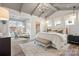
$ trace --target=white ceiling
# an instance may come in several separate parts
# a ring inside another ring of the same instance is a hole
[[[76,6],[76,9],[79,9],[79,3],[1,3],[0,6],[8,7],[9,8],[17,10],[20,12],[24,12],[29,14],[34,15],[41,17],[45,17],[44,18],[49,16],[56,12],[56,11],[63,10],[69,10],[73,9],[73,6]],[[40,10],[40,8],[43,9],[45,8],[46,10],[44,12],[40,12],[39,8]]]

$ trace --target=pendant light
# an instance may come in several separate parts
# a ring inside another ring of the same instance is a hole
[[[73,6],[73,16],[76,16],[76,6]]]

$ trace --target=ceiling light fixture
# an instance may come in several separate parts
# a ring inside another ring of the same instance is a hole
[[[39,12],[41,12],[40,16],[49,9],[47,5],[45,4],[41,4],[38,8]]]

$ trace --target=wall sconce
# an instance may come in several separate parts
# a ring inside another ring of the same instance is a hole
[[[47,24],[50,22],[47,20],[46,23]]]
[[[46,21],[47,27],[51,27],[53,25],[49,22],[51,21],[46,20],[48,21]]]

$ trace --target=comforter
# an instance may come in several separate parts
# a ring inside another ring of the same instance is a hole
[[[45,39],[52,41],[53,45],[52,43],[52,46],[58,49],[59,50],[60,50],[65,47],[65,46],[67,43],[67,35],[66,34],[62,34],[54,32],[40,32],[36,35],[36,39],[40,38]]]

